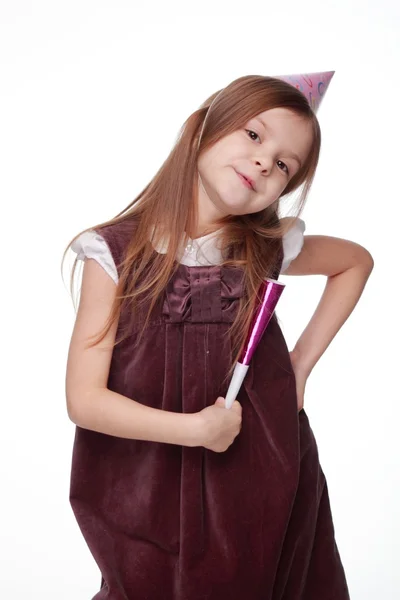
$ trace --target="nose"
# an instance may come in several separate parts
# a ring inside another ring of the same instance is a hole
[[[264,174],[269,174],[272,170],[274,162],[274,157],[273,157],[271,152],[264,152],[263,155],[258,155],[255,159],[255,163],[257,168]]]

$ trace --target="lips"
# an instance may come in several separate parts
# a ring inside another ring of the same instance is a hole
[[[244,183],[248,185],[246,186],[254,190],[255,192],[255,185],[253,180],[249,177],[239,172],[237,172],[237,173]]]

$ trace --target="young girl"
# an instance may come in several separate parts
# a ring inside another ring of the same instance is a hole
[[[314,110],[301,90],[277,77],[248,76],[239,78],[210,98],[188,118],[172,151],[152,181],[118,217],[77,235],[72,245],[78,259],[85,259],[79,307],[70,347],[66,383],[68,413],[76,428],[71,477],[70,501],[78,523],[102,575],[101,589],[93,598],[113,600],[344,600],[349,598],[345,575],[336,544],[326,481],[320,465],[316,442],[302,403],[307,376],[355,307],[374,264],[368,251],[353,242],[325,236],[303,236],[305,223],[298,218],[278,218],[280,203],[288,193],[301,188],[300,209],[307,197],[317,166],[320,148],[320,129]],[[236,403],[228,411],[223,400],[257,300],[257,291],[264,277],[278,278],[281,271],[288,275],[326,274],[327,287],[313,317],[291,353],[288,349],[276,317],[272,318],[256,350]]]

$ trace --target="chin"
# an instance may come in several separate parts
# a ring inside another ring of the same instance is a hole
[[[242,215],[249,214],[257,210],[252,202],[243,202],[243,197],[235,199],[232,194],[225,198],[220,196],[221,205],[223,205],[225,211],[233,215]]]
[[[254,211],[248,207],[247,208],[242,206],[229,206],[228,209],[229,214],[232,215],[238,216],[243,215],[250,214]]]

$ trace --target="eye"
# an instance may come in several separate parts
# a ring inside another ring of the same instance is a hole
[[[282,166],[283,164],[284,169],[280,169],[282,170],[286,169],[285,173],[286,172],[288,174],[289,174],[289,170],[286,164],[281,161],[278,161],[278,165],[280,163]]]
[[[258,138],[260,139],[258,134],[255,132],[251,130],[246,130],[248,129],[244,130],[249,134],[253,134]],[[253,139],[255,142],[254,138],[250,138]]]
[[[278,161],[278,165],[279,163],[284,166],[282,167],[284,168],[279,167],[282,171],[286,172],[287,175],[289,175],[289,169],[286,164],[281,161]],[[246,133],[248,133],[249,135],[249,137],[251,137],[250,134],[253,134],[257,137],[256,138],[260,139],[259,135],[254,131],[252,130],[245,129]],[[256,140],[254,138],[250,138],[254,141]]]

